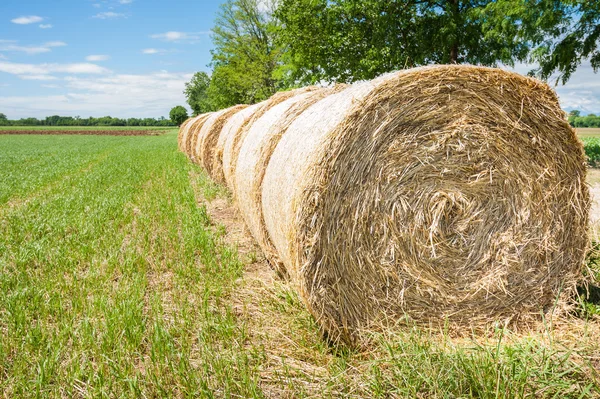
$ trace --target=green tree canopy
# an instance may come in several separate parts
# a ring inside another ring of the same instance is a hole
[[[517,27],[506,27],[500,35],[497,30],[490,30],[491,25],[505,22],[499,18],[490,22],[486,9],[494,0],[408,0],[404,1],[374,0],[282,0],[276,16],[283,22],[280,37],[285,48],[289,50],[295,76],[303,82],[308,83],[321,80],[348,81],[371,78],[388,71],[433,63],[468,63],[486,65],[509,64],[526,60],[529,50],[529,43],[517,40]]]
[[[555,19],[562,19],[559,29],[555,29],[545,32],[548,36],[536,50],[533,55],[532,60],[541,64],[538,73],[544,79],[549,78],[552,74],[557,73],[559,78],[565,83],[586,58],[596,73],[600,67],[600,0],[563,0],[560,6],[547,5],[546,14],[555,13]]]
[[[282,52],[275,39],[277,31],[277,21],[273,16],[276,5],[276,0],[228,0],[222,5],[213,29],[213,41],[215,48],[212,52],[212,63],[213,71],[210,85],[207,91],[212,104],[216,108],[222,108],[236,104],[257,102],[267,98],[283,87],[277,76],[277,71],[281,64]]]
[[[213,110],[207,91],[210,84],[210,78],[206,72],[196,72],[193,76],[190,82],[186,82],[184,93],[187,99],[187,101],[195,116],[196,115],[211,111]]]
[[[187,110],[182,106],[176,106],[170,110],[170,118],[172,122],[179,126],[188,118]]]

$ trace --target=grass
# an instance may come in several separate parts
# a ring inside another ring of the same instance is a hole
[[[155,126],[0,126],[0,130],[14,130],[31,131],[38,130],[42,131],[49,130],[59,131],[78,130],[162,130],[173,129],[173,127]]]
[[[594,313],[571,319],[548,320],[544,328],[518,333],[498,328],[485,337],[451,338],[451,334],[402,328],[393,336],[373,336],[374,346],[366,353],[326,344],[292,287],[276,279],[254,251],[244,258],[223,237],[222,227],[213,225],[204,205],[205,201],[225,195],[223,189],[211,182],[176,149],[176,130],[165,135],[146,137],[64,136],[0,136],[0,376],[0,398],[202,397],[260,398],[265,397],[449,397],[507,398],[522,397],[599,397],[600,323]]]

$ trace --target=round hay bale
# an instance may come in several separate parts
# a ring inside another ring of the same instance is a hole
[[[252,124],[241,144],[235,171],[235,184],[238,206],[247,225],[272,267],[280,274],[285,274],[285,269],[279,261],[275,249],[270,241],[264,222],[262,211],[262,183],[266,167],[274,150],[282,136],[293,121],[309,107],[325,97],[345,89],[347,85],[338,85],[331,88],[324,88],[303,93],[292,97],[274,106]]]
[[[195,124],[190,128],[188,144],[188,153],[191,160],[195,163],[199,164],[200,160],[197,151],[198,142],[200,141],[201,137],[206,131],[204,128],[208,123],[213,124],[217,120],[219,120],[222,115],[227,112],[227,109],[219,111],[203,114],[204,118],[200,121]]]
[[[267,111],[278,104],[292,97],[309,91],[313,91],[319,88],[312,86],[277,93],[267,100],[261,102],[257,108],[253,113],[251,118],[247,119],[240,129],[231,133],[225,143],[223,150],[223,169],[226,182],[230,190],[235,194],[235,168],[241,144],[248,130],[256,120],[257,120]]]
[[[410,322],[423,325],[486,326],[490,321],[516,322],[551,309],[558,296],[574,294],[588,244],[589,193],[585,182],[586,168],[582,145],[565,119],[554,92],[544,83],[503,70],[469,66],[435,66],[403,71],[351,87],[317,102],[294,120],[272,154],[263,180],[262,201],[266,229],[291,279],[312,314],[331,338],[357,344],[360,329],[379,329],[390,323]]]
[[[190,125],[194,122],[197,117],[196,115],[196,117],[192,117],[185,121],[180,128],[179,132],[178,141],[178,146],[180,150],[181,151],[185,153],[186,153],[186,145],[187,135],[189,131]]]
[[[213,164],[212,160],[218,138],[223,127],[231,117],[233,115],[247,107],[247,105],[237,105],[227,109],[214,113],[203,125],[199,133],[195,149],[195,155],[199,162],[205,169],[209,176],[213,177]]]
[[[198,116],[193,119],[187,126],[187,130],[184,131],[184,134],[182,139],[183,143],[183,148],[188,157],[193,160],[192,157],[193,156],[192,151],[194,139],[196,138],[199,131],[204,123],[213,113],[206,113]]]
[[[187,129],[189,124],[193,119],[194,118],[189,118],[181,124],[179,128],[178,139],[178,149],[183,152],[184,132],[184,131],[187,132]]]
[[[229,118],[219,134],[215,149],[213,152],[213,164],[212,168],[213,172],[213,179],[220,183],[225,183],[226,181],[224,170],[224,148],[232,145],[234,136],[239,134],[239,130],[243,127],[252,116],[262,105],[262,103],[258,103],[247,107]]]

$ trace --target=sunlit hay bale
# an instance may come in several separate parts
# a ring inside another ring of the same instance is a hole
[[[183,152],[184,134],[184,132],[187,132],[188,125],[192,122],[194,118],[192,117],[190,118],[189,118],[181,124],[179,128],[178,139],[178,149]]]
[[[379,329],[393,322],[440,326],[445,323],[470,330],[494,321],[507,323],[530,320],[550,310],[560,294],[573,295],[581,270],[588,241],[589,192],[585,182],[586,168],[582,145],[565,119],[554,92],[544,83],[503,70],[468,66],[433,66],[403,71],[353,86],[316,103],[294,120],[274,150],[263,179],[262,201],[264,218],[269,236],[291,280],[311,312],[331,338],[357,344],[362,329]]]
[[[215,123],[220,124],[223,119],[229,115],[229,108],[206,114],[207,116],[202,122],[197,124],[190,130],[189,137],[189,144],[188,151],[190,158],[194,163],[201,164],[198,151],[199,144],[203,135],[207,133]]]
[[[206,120],[201,129],[198,136],[194,153],[199,164],[203,166],[207,173],[212,177],[213,163],[212,161],[214,153],[216,149],[216,144],[221,131],[224,126],[231,117],[248,106],[246,105],[237,105],[215,113],[211,117]]]
[[[238,130],[234,131],[228,136],[223,148],[223,169],[225,180],[230,190],[235,194],[235,168],[241,144],[248,130],[256,120],[257,120],[267,111],[278,104],[292,97],[303,93],[309,91],[317,90],[317,87],[307,87],[274,94],[271,98],[260,103],[258,108],[254,111],[252,115]]]
[[[194,139],[204,123],[213,113],[206,113],[200,115],[196,117],[188,124],[186,129],[183,134],[183,149],[186,154],[188,158],[192,159],[192,144]]]
[[[339,85],[331,88],[323,88],[294,96],[274,106],[252,124],[241,144],[235,171],[235,193],[240,211],[250,231],[260,246],[271,265],[278,273],[282,274],[286,271],[279,262],[274,248],[267,233],[262,212],[262,183],[266,167],[271,156],[281,137],[296,117],[318,101],[347,87],[346,85]]]
[[[217,182],[222,183],[226,182],[224,171],[224,150],[225,146],[231,146],[233,142],[233,138],[258,109],[262,107],[263,103],[259,103],[250,106],[238,112],[230,117],[219,134],[215,149],[213,152],[213,163],[212,167],[213,175],[213,179]]]
[[[199,117],[197,116],[188,118],[179,128],[178,143],[178,147],[180,151],[186,153],[185,149],[187,136],[189,129],[190,125]]]

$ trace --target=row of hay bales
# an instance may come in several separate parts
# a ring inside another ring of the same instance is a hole
[[[399,323],[477,327],[495,321],[531,320],[530,316],[548,311],[559,295],[573,295],[588,245],[589,194],[585,181],[586,170],[583,148],[560,107],[556,95],[545,83],[503,70],[469,66],[430,66],[393,73],[348,86],[310,87],[279,93],[257,105],[242,105],[188,119],[181,127],[178,148],[203,167],[215,181],[228,184],[247,226],[273,266],[288,278],[327,335],[354,344],[362,329],[377,329]]]

